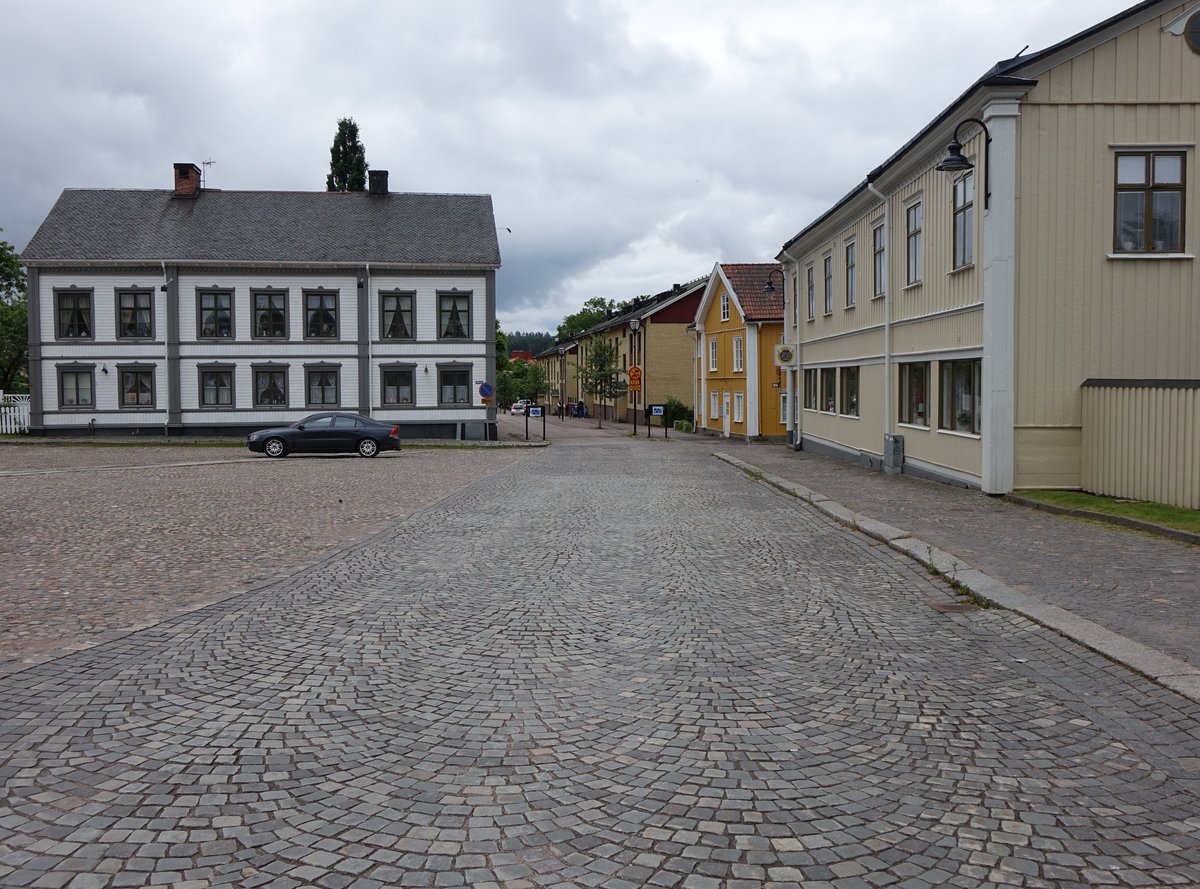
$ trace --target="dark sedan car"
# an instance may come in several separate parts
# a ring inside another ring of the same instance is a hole
[[[357,453],[365,457],[373,457],[381,450],[399,450],[398,426],[379,422],[363,416],[350,413],[331,412],[313,414],[289,426],[261,430],[248,434],[247,447],[254,452],[264,453],[271,457],[283,457],[290,453]]]

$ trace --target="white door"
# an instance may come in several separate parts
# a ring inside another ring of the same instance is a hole
[[[724,392],[722,398],[722,423],[723,429],[722,436],[726,438],[730,438],[731,428],[730,405],[730,393]]]

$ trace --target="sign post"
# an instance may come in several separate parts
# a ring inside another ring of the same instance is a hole
[[[669,438],[665,413],[665,405],[659,404],[649,406],[651,416],[657,417],[661,418],[662,425],[664,430],[664,439]],[[649,421],[647,422],[648,432],[648,438],[650,437],[649,432]]]
[[[545,412],[542,406],[538,405],[531,405],[528,409],[528,415],[536,418],[540,417],[542,420],[542,436],[544,442],[546,439],[546,419]],[[527,432],[527,441],[528,439],[528,430]],[[528,426],[528,419],[527,421],[527,428]]]
[[[642,384],[642,369],[636,365],[629,368],[627,372],[629,382],[628,387],[631,394],[633,420],[634,428],[633,432],[635,437],[637,436],[637,393],[641,392]]]

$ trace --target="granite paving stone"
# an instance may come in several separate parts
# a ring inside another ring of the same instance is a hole
[[[689,445],[608,440],[529,452],[411,514],[378,520],[376,533],[266,585],[0,677],[0,862],[31,886],[229,885],[239,887],[690,887],[963,887],[1109,885],[1200,886],[1200,706],[1008,611],[944,611],[954,594],[912,561]],[[171,467],[201,483],[214,466]]]

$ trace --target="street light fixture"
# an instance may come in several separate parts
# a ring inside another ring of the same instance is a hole
[[[962,144],[959,138],[959,132],[967,125],[973,123],[981,127],[986,137],[984,149],[984,208],[988,209],[990,201],[990,187],[989,183],[990,163],[989,157],[991,138],[990,133],[985,123],[977,118],[968,118],[956,126],[952,139],[948,146],[946,155],[936,166],[937,171],[955,173],[964,172],[974,169],[974,163],[962,154]]]
[[[636,335],[640,327],[640,319],[636,318],[629,319],[628,325],[633,335],[633,344],[635,348],[630,350],[633,352],[633,365],[637,367]],[[636,439],[637,434],[637,400],[638,390],[632,389],[630,393],[634,429],[632,430]]]
[[[782,269],[774,268],[769,271],[766,282],[762,288],[762,292],[767,293],[775,293],[776,289],[771,279],[771,275],[780,274],[781,280],[780,289],[785,291],[785,278]]]

